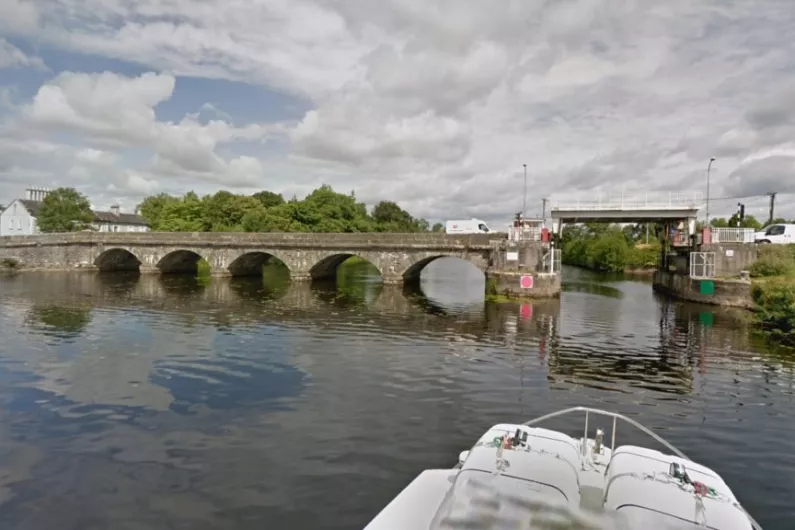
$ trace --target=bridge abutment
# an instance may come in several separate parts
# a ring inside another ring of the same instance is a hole
[[[555,249],[554,245],[548,242],[530,241],[506,241],[496,242],[492,260],[492,265],[486,272],[486,296],[490,298],[505,299],[544,299],[559,297],[561,289],[560,251]]]

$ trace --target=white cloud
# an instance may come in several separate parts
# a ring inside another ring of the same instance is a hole
[[[205,186],[271,187],[289,193],[326,182],[370,200],[395,198],[415,213],[436,218],[474,214],[504,220],[521,206],[521,164],[528,163],[530,205],[549,195],[598,190],[705,188],[704,172],[710,155],[719,157],[712,171],[712,194],[760,193],[787,176],[789,157],[771,156],[757,162],[747,158],[785,146],[795,138],[795,12],[788,1],[674,0],[667,2],[583,0],[505,2],[434,0],[266,0],[259,2],[169,0],[45,0],[19,5],[19,32],[60,48],[136,62],[159,72],[130,79],[116,74],[63,73],[43,86],[16,121],[38,132],[13,133],[27,138],[53,129],[70,136],[69,147],[115,153],[113,184],[130,195],[152,189],[186,189],[199,181]],[[235,124],[211,95],[199,111],[217,119],[205,124],[194,114],[172,123],[157,119],[157,107],[174,94],[175,76],[201,76],[249,82],[307,99],[310,110],[289,132],[283,124]],[[288,131],[286,157],[239,157],[226,150],[240,142],[263,141]],[[795,215],[795,200],[781,196],[780,205]],[[100,174],[82,160],[85,178]],[[128,152],[147,148],[147,159]],[[278,172],[281,180],[264,177]]]
[[[27,55],[21,50],[4,39],[0,36],[0,69],[9,68],[30,68],[38,70],[46,70],[47,68],[41,58]]]
[[[49,146],[49,139],[67,134],[75,140],[59,149],[68,161],[59,160],[56,180],[62,180],[64,176],[101,201],[105,191],[111,190],[117,195],[111,200],[131,203],[134,196],[162,187],[175,188],[180,186],[161,186],[158,180],[169,179],[189,188],[198,180],[207,187],[257,187],[262,184],[263,168],[258,160],[249,156],[222,156],[218,151],[221,146],[241,140],[262,142],[270,135],[278,132],[278,127],[250,124],[238,127],[226,121],[213,120],[201,125],[195,115],[187,115],[177,123],[157,120],[155,107],[172,97],[175,85],[175,77],[165,74],[146,73],[137,77],[128,77],[110,72],[95,74],[64,72],[41,86],[30,103],[21,107],[18,114],[4,127],[8,136],[20,136],[19,140],[6,140],[5,149],[16,154],[15,159],[29,160],[31,146]],[[130,153],[138,153],[136,167],[128,167]]]

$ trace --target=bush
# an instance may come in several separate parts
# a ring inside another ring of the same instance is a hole
[[[795,245],[760,245],[759,250],[759,256],[756,262],[750,267],[749,271],[752,277],[767,277],[776,276],[795,275]]]
[[[752,295],[757,307],[757,317],[762,328],[773,338],[778,341],[791,346],[795,346],[795,278],[776,278],[754,284],[752,291]]]
[[[634,270],[653,269],[657,267],[660,251],[659,246],[633,246],[635,247],[630,247],[626,267],[629,270]]]
[[[9,258],[5,258],[1,260],[0,261],[0,268],[14,269],[18,267],[19,266],[19,262],[17,260]]]
[[[620,272],[631,270],[652,269],[656,267],[660,250],[659,245],[641,245],[633,246],[627,243],[626,237],[620,230],[608,229],[600,233],[583,235],[578,234],[580,237],[564,241],[563,246],[562,260],[564,264],[577,266],[599,271],[612,272]]]

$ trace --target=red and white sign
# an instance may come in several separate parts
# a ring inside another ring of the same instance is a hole
[[[520,277],[520,287],[524,289],[532,289],[534,284],[534,281],[532,276],[526,275],[524,275]]]

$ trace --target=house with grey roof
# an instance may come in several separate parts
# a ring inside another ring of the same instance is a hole
[[[32,235],[40,233],[36,220],[44,199],[51,190],[37,188],[26,189],[26,198],[13,200],[0,215],[0,236],[27,235]],[[95,217],[91,227],[96,231],[107,232],[149,232],[149,225],[139,214],[121,213],[119,205],[113,205],[110,211],[93,211]]]

